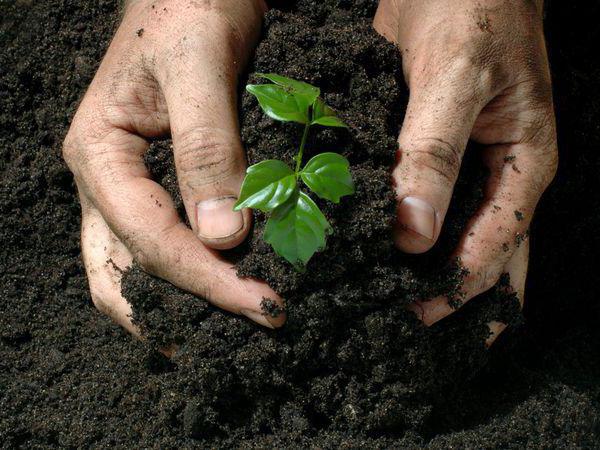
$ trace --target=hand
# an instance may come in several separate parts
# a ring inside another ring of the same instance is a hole
[[[239,135],[237,112],[237,79],[258,37],[265,6],[263,0],[225,0],[218,2],[201,2],[190,0],[140,0],[129,3],[122,22],[95,77],[76,114],[64,144],[64,157],[75,176],[82,205],[82,251],[94,304],[131,332],[137,332],[130,319],[131,309],[120,293],[121,271],[135,260],[148,272],[236,314],[243,314],[265,326],[273,328],[284,324],[284,315],[275,318],[262,315],[261,302],[265,298],[283,302],[266,284],[254,280],[238,278],[232,266],[214,250],[231,248],[243,241],[251,225],[250,211],[232,212],[244,175],[246,163]],[[150,139],[171,133],[178,181],[191,229],[183,223],[166,191],[152,179],[142,160]]]
[[[462,289],[464,302],[491,288],[505,271],[510,274],[512,286],[522,301],[528,261],[527,233],[536,205],[557,170],[557,146],[550,77],[543,33],[541,0],[433,0],[429,1],[381,0],[373,25],[387,39],[397,44],[403,55],[403,67],[410,94],[408,109],[399,137],[399,161],[393,172],[398,201],[398,224],[394,238],[398,247],[407,253],[421,253],[430,249],[439,237],[468,139],[484,145],[484,161],[491,171],[485,190],[485,199],[476,215],[470,221],[455,252],[469,272]],[[454,312],[446,298],[437,298],[414,305],[425,324],[430,325]],[[496,322],[492,327],[491,342],[504,327]]]

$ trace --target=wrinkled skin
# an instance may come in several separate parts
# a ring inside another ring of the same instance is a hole
[[[261,281],[237,278],[232,267],[217,251],[234,247],[245,239],[251,224],[251,212],[234,213],[231,208],[242,182],[246,165],[238,131],[236,82],[258,38],[262,14],[267,10],[263,0],[154,0],[129,1],[122,23],[74,119],[64,144],[64,157],[75,176],[82,204],[82,250],[94,304],[131,332],[138,333],[129,318],[131,309],[120,293],[121,271],[135,260],[147,271],[230,311],[272,328],[283,325],[286,316],[266,317],[259,304],[265,298],[283,301]],[[398,164],[392,172],[398,198],[398,221],[394,237],[399,250],[419,254],[432,248],[440,233],[468,139],[485,145],[483,157],[491,172],[483,205],[468,226],[455,253],[469,271],[463,289],[465,302],[493,286],[503,272],[509,272],[513,288],[522,300],[528,263],[527,231],[539,198],[554,176],[557,163],[556,134],[549,72],[542,29],[541,2],[510,0],[381,0],[374,23],[376,30],[398,46],[404,56],[404,72],[411,92],[408,110],[399,138]],[[151,179],[142,159],[150,138],[172,134],[177,175],[191,230],[181,221],[167,192]],[[413,308],[428,326],[454,312],[445,298],[420,301]],[[490,344],[505,325],[492,323]]]
[[[128,4],[121,24],[96,75],[77,112],[64,144],[64,158],[75,175],[82,206],[82,253],[88,276],[92,298],[96,306],[130,331],[137,333],[130,319],[131,308],[120,293],[121,271],[135,260],[147,271],[199,296],[230,312],[244,315],[271,329],[284,324],[284,315],[275,318],[262,315],[261,303],[264,297],[283,302],[268,286],[259,281],[238,278],[233,267],[216,250],[231,248],[243,241],[251,225],[251,211],[233,212],[232,207],[243,179],[246,163],[238,129],[236,88],[238,76],[258,38],[262,16],[267,8],[261,0],[231,0],[216,2],[184,0],[138,0]],[[179,185],[192,230],[181,221],[167,192],[151,179],[143,161],[143,155],[148,147],[148,139],[172,134],[174,155]]]
[[[455,253],[469,272],[463,287],[463,301],[467,301],[492,287],[504,272],[510,273],[512,285],[522,301],[528,261],[528,228],[540,197],[553,178],[557,168],[557,144],[550,75],[543,33],[541,1],[511,0],[381,0],[375,19],[375,29],[398,46],[403,55],[404,74],[410,90],[410,100],[399,138],[398,162],[393,172],[398,202],[398,223],[395,233],[396,245],[405,252],[421,253],[431,249],[440,234],[468,139],[484,145],[483,157],[492,174],[485,188],[485,200],[467,227]],[[455,311],[444,297],[416,304],[414,309],[428,326]],[[505,326],[494,322],[490,343]]]

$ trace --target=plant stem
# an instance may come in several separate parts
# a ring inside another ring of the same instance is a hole
[[[309,131],[313,118],[313,106],[309,106],[307,114],[307,122],[303,134],[298,154],[296,156],[296,166],[295,171],[296,179],[298,179],[299,174],[301,167],[303,155],[304,150],[308,135]]]
[[[295,170],[296,176],[297,177],[300,171],[303,155],[304,150],[308,135],[310,127],[310,122],[307,122],[303,134],[298,154],[296,156],[296,166]]]

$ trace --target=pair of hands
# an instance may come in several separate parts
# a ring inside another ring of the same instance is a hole
[[[259,37],[262,17],[267,8],[263,0],[222,0],[216,3],[193,0],[135,0],[128,3],[122,22],[95,77],[76,114],[64,144],[64,156],[76,179],[82,207],[82,251],[93,301],[97,307],[135,335],[129,304],[120,294],[121,269],[136,261],[148,272],[236,314],[241,314],[270,329],[284,325],[285,314],[274,318],[262,314],[261,303],[264,297],[283,303],[281,298],[262,281],[238,278],[233,267],[217,252],[240,244],[250,230],[252,213],[231,211],[247,168],[237,120],[237,81]],[[420,254],[432,248],[440,233],[468,139],[485,144],[484,159],[491,171],[482,205],[467,227],[455,253],[469,271],[463,289],[465,302],[492,287],[503,272],[509,272],[513,288],[522,300],[528,260],[527,232],[536,204],[557,170],[556,134],[549,73],[542,28],[541,1],[505,0],[438,0],[423,2],[407,0],[381,0],[374,22],[376,30],[400,48],[411,98],[399,138],[398,162],[392,173],[398,200],[398,221],[393,238],[401,251]],[[150,138],[171,134],[178,181],[191,229],[182,222],[168,193],[151,179],[142,159]],[[454,312],[445,298],[439,298],[413,305],[425,324],[430,325]],[[503,330],[503,324],[493,323],[489,343]]]

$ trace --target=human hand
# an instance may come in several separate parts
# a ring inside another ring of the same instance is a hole
[[[528,261],[528,228],[540,196],[556,174],[558,156],[550,76],[543,32],[541,0],[436,0],[429,1],[381,0],[374,22],[375,29],[389,40],[397,44],[403,55],[403,67],[410,94],[409,104],[399,138],[399,161],[393,172],[398,202],[398,223],[395,233],[396,246],[408,253],[421,253],[430,249],[439,237],[468,139],[485,145],[483,160],[490,170],[483,203],[466,228],[455,253],[469,272],[462,287],[463,303],[491,288],[505,271],[510,274],[512,286],[522,302]],[[414,308],[427,326],[433,324],[455,311],[445,297],[417,303]],[[503,330],[504,324],[494,323],[488,344]]]
[[[286,316],[264,316],[260,305],[264,297],[282,304],[281,298],[263,282],[238,278],[234,269],[216,250],[232,248],[242,242],[250,228],[252,216],[249,210],[238,212],[232,210],[244,176],[246,163],[239,135],[236,98],[238,77],[258,37],[265,6],[263,0],[224,0],[217,3],[188,0],[139,0],[129,2],[122,21],[99,69],[76,114],[64,144],[64,158],[75,176],[82,207],[82,253],[89,281],[92,298],[97,307],[131,332],[138,333],[130,320],[131,308],[121,294],[121,271],[136,261],[146,271],[236,314],[243,314],[260,324],[272,328],[283,325]],[[179,185],[191,229],[182,222],[168,193],[151,178],[143,160],[150,139],[170,134],[173,140],[174,157]]]

